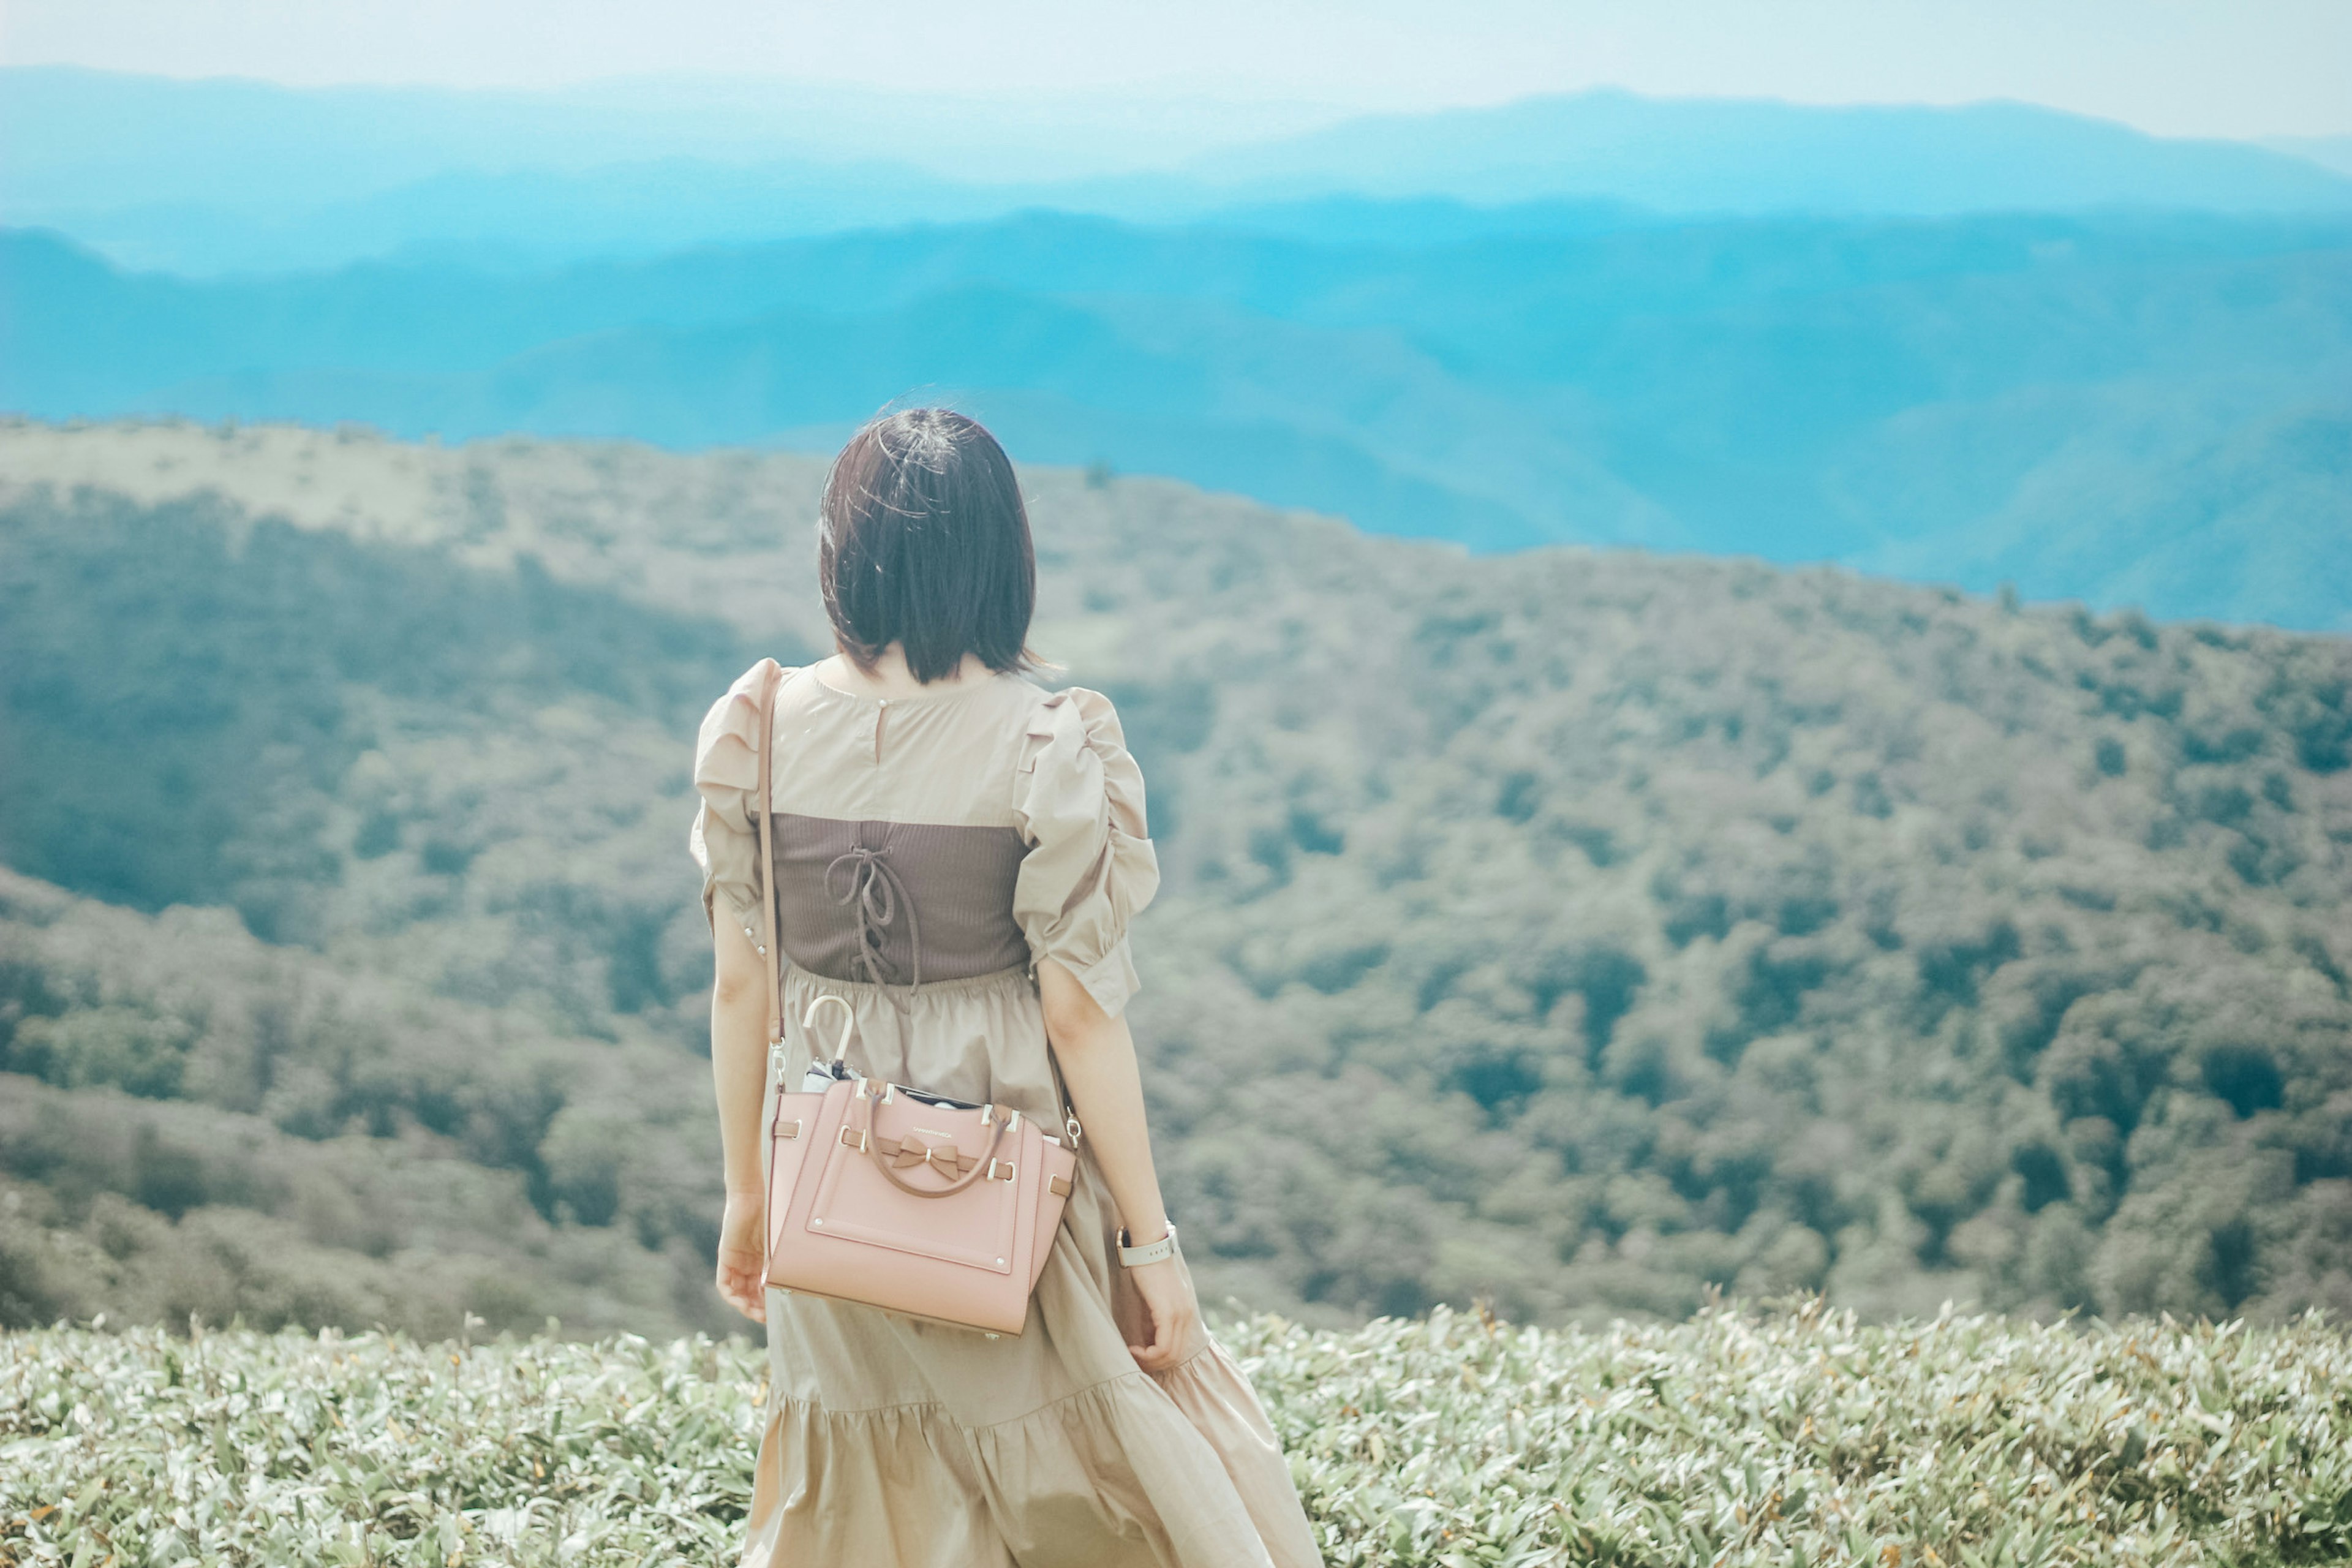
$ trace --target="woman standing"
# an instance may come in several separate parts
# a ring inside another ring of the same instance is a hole
[[[834,1568],[1306,1568],[1320,1560],[1273,1432],[1243,1373],[1203,1326],[1150,1157],[1138,1063],[1122,1009],[1136,988],[1127,927],[1158,886],[1139,774],[1108,700],[1083,688],[1048,693],[1025,678],[1035,573],[1027,521],[1009,460],[986,430],[958,414],[925,409],[887,416],[859,431],[834,462],[822,506],[820,577],[839,653],[786,674],[776,699],[770,803],[781,952],[761,955],[755,791],[763,661],[740,678],[702,721],[692,775],[701,799],[692,837],[717,950],[711,1042],[728,1186],[717,1282],[729,1301],[769,1328],[770,1393],[743,1563]],[[1059,1121],[1046,1046],[1050,1037],[1085,1132],[1076,1179],[1020,1335],[1002,1337],[765,1287],[762,1107],[777,1089],[765,1044],[765,963],[781,963],[787,1031],[782,1073],[795,1087],[814,1051],[800,1020],[820,994],[848,1001],[866,1075]]]

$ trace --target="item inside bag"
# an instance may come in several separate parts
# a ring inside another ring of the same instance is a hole
[[[857,1076],[843,1063],[830,1060],[814,1062],[803,1071],[803,1092],[823,1093],[835,1082],[853,1081]],[[982,1109],[981,1104],[898,1085],[893,1086],[896,1093],[925,1104],[943,1109],[971,1110]]]

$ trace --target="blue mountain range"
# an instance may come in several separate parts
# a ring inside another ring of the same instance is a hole
[[[369,121],[352,100],[229,83],[182,115],[175,157],[308,123],[257,192],[192,174],[178,205],[133,200],[142,174],[117,126],[110,163],[49,129],[0,174],[9,216],[53,219],[0,236],[0,407],[47,419],[142,414],[375,424],[395,434],[620,436],[685,447],[742,442],[823,447],[887,402],[949,398],[987,418],[1023,458],[1160,473],[1486,551],[1564,541],[1812,561],[2188,616],[2352,631],[2352,184],[2312,160],[2252,145],[2177,142],[2025,106],[1829,110],[1742,103],[1666,104],[1609,92],[1408,120],[1367,120],[1187,156],[1168,169],[991,184],[869,163],[726,163],[649,141],[668,162],[497,170],[481,165],[498,133],[558,146],[571,107],[536,100],[445,132],[436,174],[376,163],[344,199],[302,170]],[[71,108],[76,73],[0,72],[0,132],[30,96]],[[278,266],[219,273],[222,235],[249,249],[286,237]],[[120,79],[97,79],[115,110],[149,101]]]

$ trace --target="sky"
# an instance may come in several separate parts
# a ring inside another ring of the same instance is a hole
[[[888,4],[792,0],[0,0],[0,63],[62,64],[186,77],[236,75],[299,85],[367,82],[541,88],[645,73],[718,73],[869,87],[1083,97],[1135,93],[1397,110],[1495,101],[1610,84],[1657,95],[1772,97],[1804,102],[1955,102],[2008,97],[2120,121],[2159,134],[2242,137],[2352,133],[2352,0],[891,0]]]

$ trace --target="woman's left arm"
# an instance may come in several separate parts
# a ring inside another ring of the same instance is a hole
[[[716,922],[710,1050],[721,1138],[726,1198],[717,1259],[717,1286],[723,1298],[753,1321],[765,1319],[764,1181],[760,1145],[760,1121],[765,1088],[767,981],[761,967],[770,960],[756,952],[753,940],[730,921]]]
[[[1167,1236],[1169,1226],[1150,1143],[1139,1064],[1125,1014],[1108,1015],[1069,968],[1047,958],[1036,965],[1045,1022],[1072,1101],[1119,1217],[1138,1246]],[[1129,1277],[1150,1319],[1151,1342],[1128,1348],[1139,1365],[1148,1372],[1164,1371],[1178,1363],[1197,1341],[1200,1310],[1188,1268],[1179,1256],[1130,1269]]]

